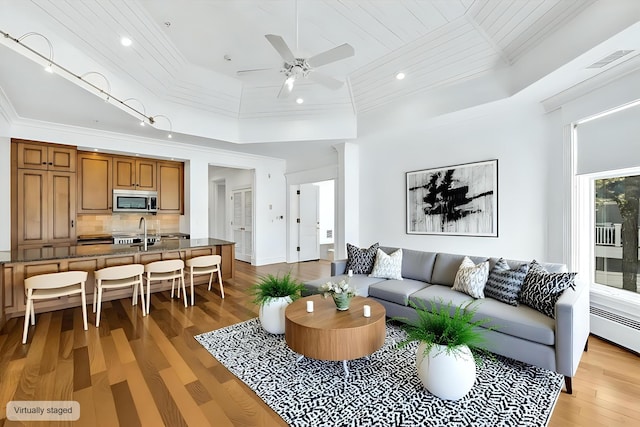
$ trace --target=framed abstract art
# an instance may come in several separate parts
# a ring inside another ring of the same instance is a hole
[[[406,229],[408,234],[432,234],[498,237],[498,161],[495,159],[486,161],[415,171],[406,173]]]

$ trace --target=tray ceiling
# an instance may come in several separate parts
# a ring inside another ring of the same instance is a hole
[[[261,142],[259,134],[245,128],[280,123],[294,130],[264,136],[264,141],[324,139],[323,130],[329,122],[336,126],[329,138],[355,138],[358,115],[386,107],[416,94],[459,85],[489,74],[509,70],[544,40],[593,4],[594,0],[291,0],[187,1],[165,0],[33,0],[29,2],[3,2],[4,18],[0,17],[1,28],[16,37],[32,30],[46,34],[56,48],[55,61],[76,71],[96,70],[109,77],[114,93],[143,100],[146,108],[172,117],[174,131],[233,142]],[[356,56],[321,67],[323,72],[347,83],[335,92],[306,79],[298,83],[289,99],[275,98],[285,77],[278,73],[283,61],[265,38],[265,34],[282,35],[297,57],[307,57],[344,43],[352,44]],[[237,70],[272,68],[276,71],[260,78],[238,78]],[[29,108],[13,98],[12,102],[19,116],[30,117]],[[132,46],[125,48],[118,42],[123,35],[132,38]],[[299,130],[315,121],[319,124],[305,132]],[[399,71],[406,73],[405,80],[394,79]],[[295,104],[298,97],[304,98],[304,104]]]

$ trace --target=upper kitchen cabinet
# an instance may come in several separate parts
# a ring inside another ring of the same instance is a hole
[[[157,161],[158,181],[158,202],[159,212],[166,213],[175,213],[184,214],[184,208],[183,163],[177,162],[171,162]]]
[[[29,169],[72,172],[76,172],[76,158],[77,152],[75,147],[64,146],[53,144],[38,143],[34,141],[14,140],[17,144],[17,167],[23,169]]]
[[[112,156],[107,156],[95,153],[82,152],[78,154],[78,189],[77,193],[78,209],[78,214],[112,214]]]
[[[148,159],[138,159],[125,157],[113,156],[113,189],[130,189],[152,191],[157,190],[157,168],[156,161]]]

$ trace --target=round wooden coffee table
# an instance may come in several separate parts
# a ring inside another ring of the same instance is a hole
[[[338,311],[332,298],[325,298],[321,295],[315,295],[299,299],[290,304],[285,311],[285,339],[289,347],[302,356],[321,360],[342,361],[346,376],[350,375],[346,361],[369,356],[380,348],[384,343],[386,334],[385,309],[381,304],[372,299],[361,297],[354,297],[351,301],[350,308],[345,311]],[[363,305],[369,305],[371,309],[371,317],[363,317]],[[309,314],[306,310],[306,301],[314,301],[314,311]]]

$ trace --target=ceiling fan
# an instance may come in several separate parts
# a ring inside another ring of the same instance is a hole
[[[287,44],[281,36],[270,34],[264,36],[285,61],[279,72],[284,75],[285,79],[278,94],[277,98],[286,98],[292,91],[295,83],[298,79],[307,78],[328,88],[335,90],[343,86],[344,82],[336,79],[326,74],[316,71],[315,68],[350,57],[355,54],[354,48],[350,45],[346,43],[308,58],[296,58]],[[256,69],[252,70],[243,70],[236,72],[239,77],[272,69]]]

